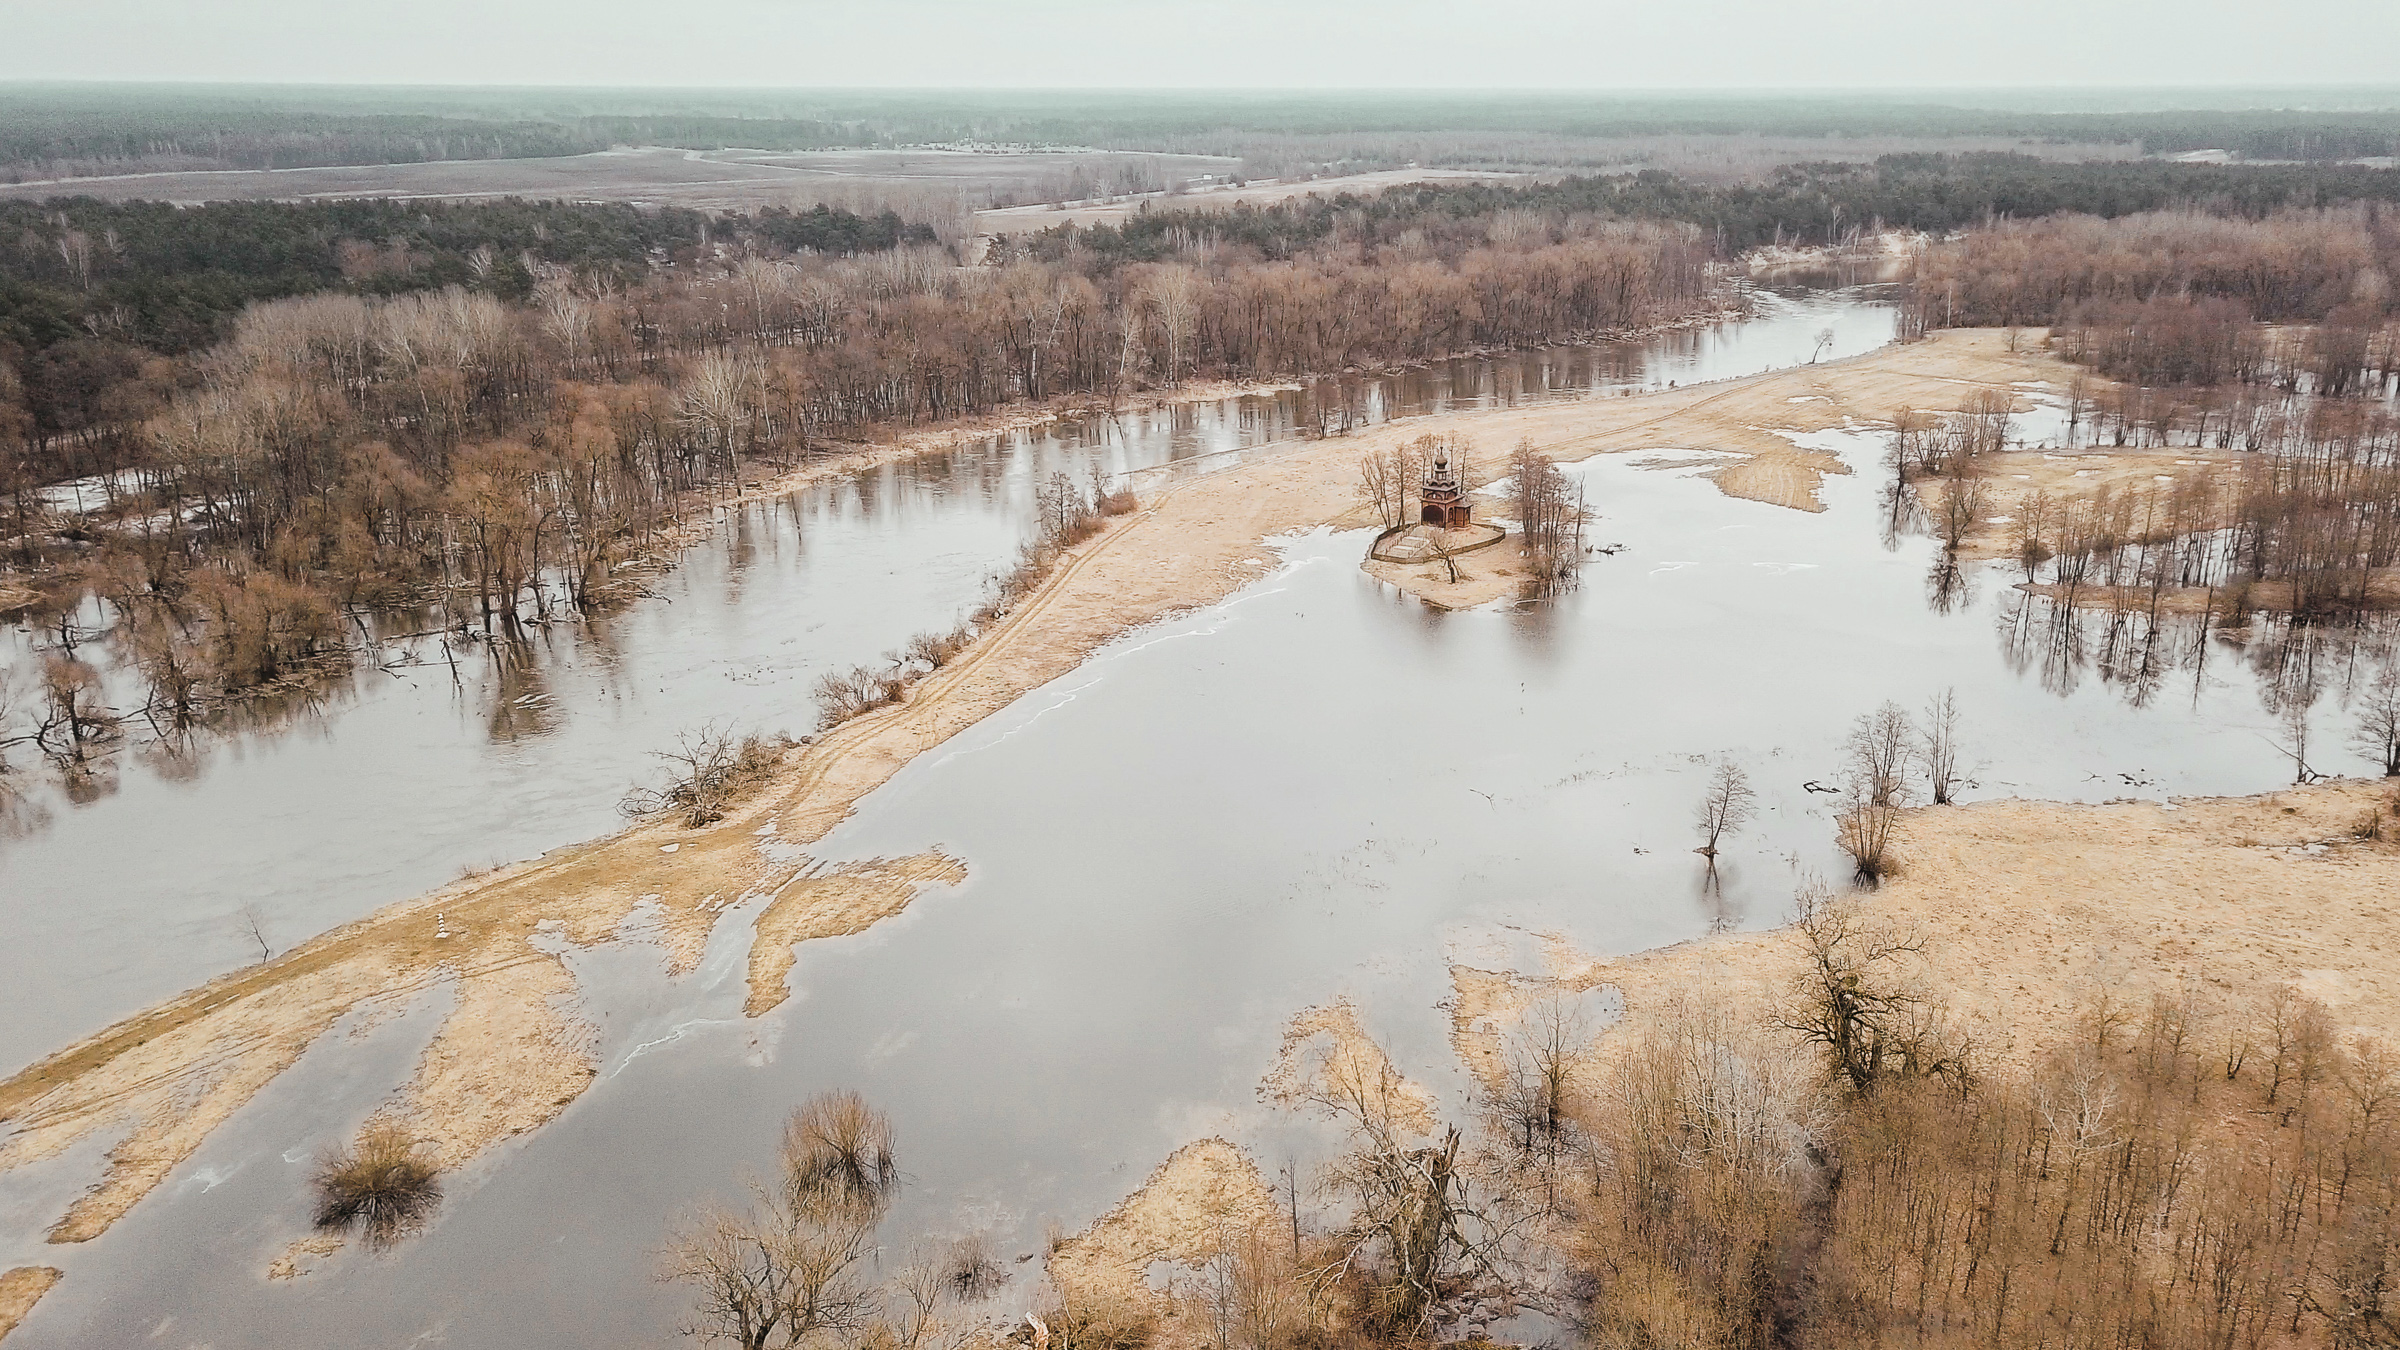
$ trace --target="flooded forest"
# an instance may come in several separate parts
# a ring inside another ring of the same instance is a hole
[[[326,92],[1,86],[0,507],[0,1337],[17,1346],[509,1344],[1071,1350],[1965,1346],[2369,1350],[2400,1326],[2400,115],[2383,106],[2070,108],[1837,97],[1457,102],[965,95]]]

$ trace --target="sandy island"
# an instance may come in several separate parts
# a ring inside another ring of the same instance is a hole
[[[690,970],[726,910],[757,906],[749,1010],[755,1016],[780,1003],[791,943],[859,929],[900,908],[922,887],[956,881],[960,864],[932,855],[824,871],[795,852],[823,836],[907,762],[1074,667],[1101,645],[1143,623],[1220,600],[1263,574],[1277,559],[1267,540],[1303,528],[1367,524],[1355,487],[1358,460],[1373,448],[1432,432],[1460,432],[1496,448],[1526,438],[1558,459],[1615,451],[1707,450],[1714,483],[1730,495],[1813,511],[1821,475],[1849,471],[1835,456],[1799,447],[1782,435],[1887,419],[1898,409],[1958,410],[1975,391],[2065,380],[2070,368],[2038,351],[2011,352],[1998,332],[1956,331],[1851,359],[1663,393],[1412,419],[1353,437],[1280,446],[1236,467],[1170,484],[1064,559],[1043,585],[953,664],[919,682],[904,702],[850,721],[789,755],[774,781],[721,822],[696,830],[660,821],[514,865],[387,908],[111,1026],[0,1082],[0,1172],[51,1156],[99,1130],[118,1134],[102,1176],[50,1229],[54,1243],[94,1238],[161,1181],[212,1131],[348,1013],[392,1008],[440,985],[454,990],[455,1006],[392,1107],[453,1167],[557,1116],[593,1081],[592,1032],[573,1011],[574,982],[559,945],[611,942],[637,917],[671,974]]]

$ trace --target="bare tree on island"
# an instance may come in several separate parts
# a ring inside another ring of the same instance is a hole
[[[1387,531],[1408,525],[1408,501],[1413,481],[1421,467],[1411,445],[1397,445],[1373,451],[1361,458],[1359,492],[1362,501],[1375,511],[1380,526]]]
[[[1713,869],[1720,840],[1743,829],[1755,817],[1756,795],[1741,767],[1730,760],[1722,760],[1711,771],[1704,795],[1696,810],[1696,821],[1705,843],[1695,851],[1708,858]]]
[[[1537,452],[1530,441],[1520,441],[1511,460],[1516,512],[1524,551],[1533,575],[1534,591],[1544,595],[1570,586],[1582,559],[1584,527],[1589,516],[1581,483],[1569,480],[1550,460]]]

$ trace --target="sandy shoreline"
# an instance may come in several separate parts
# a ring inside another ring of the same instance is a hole
[[[403,1093],[407,1120],[454,1165],[555,1117],[591,1082],[590,1032],[571,1011],[572,975],[546,945],[607,943],[636,911],[656,915],[671,973],[689,969],[725,911],[762,905],[751,966],[754,1013],[779,1003],[790,943],[860,928],[905,905],[920,886],[954,880],[955,862],[930,858],[872,865],[885,870],[828,887],[786,848],[769,857],[761,841],[802,847],[821,837],[907,762],[1074,667],[1100,646],[1134,627],[1227,597],[1275,564],[1267,539],[1301,529],[1368,524],[1354,488],[1358,459],[1375,448],[1435,431],[1472,435],[1492,454],[1523,436],[1560,459],[1614,451],[1699,448],[1730,453],[1709,476],[1728,494],[1812,511],[1821,474],[1848,471],[1834,456],[1798,448],[1782,435],[1887,418],[1899,407],[1958,408],[1975,390],[2064,377],[2065,366],[2037,353],[2008,353],[1999,334],[1963,332],[1836,362],[1659,394],[1410,419],[1349,438],[1294,443],[1239,466],[1174,484],[1067,556],[1043,585],[953,664],[919,682],[905,702],[848,722],[788,757],[776,780],[720,823],[696,830],[656,821],[402,902],[105,1029],[0,1083],[0,1172],[51,1155],[99,1130],[124,1130],[101,1179],[52,1228],[52,1241],[84,1241],[104,1231],[337,1020],[362,1007],[391,1005],[441,983],[456,985],[457,1005]],[[822,472],[856,469],[848,457]]]
[[[1910,978],[1968,1038],[1978,1070],[2021,1069],[2074,1035],[2081,1013],[2100,994],[2137,1017],[2153,995],[2196,991],[2204,1010],[2223,1018],[2246,1014],[2285,983],[2326,1004],[2343,1036],[2400,1043],[2400,913],[2389,902],[2400,890],[2400,798],[2390,782],[2345,781],[2246,797],[2088,805],[2006,800],[1907,811],[1894,842],[1901,870],[1878,890],[1854,897],[1864,918],[1879,931],[1924,939]],[[1595,1042],[1595,1055],[1657,1021],[1695,989],[1734,1023],[1807,1052],[1774,1018],[1802,971],[1802,954],[1789,928],[1696,940],[1619,959],[1556,951],[1543,975],[1454,968],[1453,1048],[1485,1084],[1500,1081],[1504,1035],[1536,1003],[1606,987],[1622,994],[1625,1017]],[[2384,815],[2383,840],[2361,840],[2357,828],[2370,810]]]

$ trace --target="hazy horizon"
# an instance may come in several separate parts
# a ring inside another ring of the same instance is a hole
[[[260,0],[233,12],[148,0],[100,0],[80,6],[24,7],[0,60],[0,80],[549,88],[1347,90],[1687,93],[2002,89],[2327,88],[2389,84],[2400,9],[2383,0],[2304,0],[2270,10],[2223,0],[2196,2],[2040,0],[1975,12],[1835,0],[1803,10],[1769,0],[1718,0],[1668,7],[1599,6],[1570,10],[1539,0],[1499,0],[1467,18],[1427,0],[1149,4],[1078,0],[902,0],[870,9],[811,0],[702,0],[667,11],[626,0],[431,1],[411,9],[326,11],[291,0]]]

